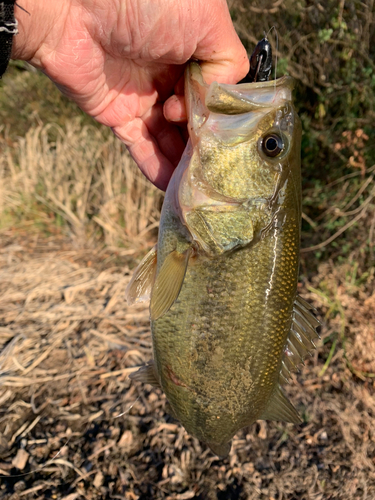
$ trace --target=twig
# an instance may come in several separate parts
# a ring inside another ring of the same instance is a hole
[[[139,366],[134,366],[136,367],[131,367],[118,370],[101,374],[99,378],[101,379],[105,379],[114,376],[122,375],[123,374],[127,375],[136,371],[141,367]]]
[[[306,253],[317,250],[323,248],[327,245],[333,241],[344,232],[353,225],[364,216],[367,210],[367,205],[355,218],[350,221],[340,229],[332,236],[323,242],[317,245],[310,247],[302,249],[301,248],[301,253]]]
[[[370,194],[366,199],[360,206],[355,209],[348,212],[342,212],[339,210],[336,212],[338,216],[344,217],[352,215],[354,215],[357,213],[371,202],[375,195],[375,189],[374,187]]]
[[[43,483],[23,491],[18,494],[20,497],[23,496],[33,493],[34,493],[39,490],[44,488],[47,486],[46,483],[43,482]]]
[[[25,436],[35,427],[42,417],[42,415],[38,415],[28,427],[20,434],[20,438],[21,438]]]
[[[355,172],[348,174],[347,174],[334,181],[333,181],[325,186],[326,189],[334,186],[335,185],[339,184],[339,183],[351,178],[358,177],[356,176],[362,175],[362,172],[360,171],[356,172]],[[365,173],[369,173],[374,171],[375,169],[375,165],[373,165],[373,166],[367,169],[366,169]]]
[[[326,42],[335,45],[339,45],[350,48],[362,56],[370,67],[374,70],[375,69],[375,65],[369,55],[368,55],[360,49],[356,47],[353,43],[350,43],[344,40],[343,40],[330,39]]]
[[[43,469],[46,470],[46,467],[50,465],[60,465],[68,467],[74,470],[81,478],[85,476],[85,475],[81,470],[76,467],[70,462],[69,461],[64,459],[59,458],[57,459],[52,459],[47,461],[44,465]],[[53,470],[55,469],[51,469],[49,470]]]
[[[276,13],[279,9],[284,0],[278,0],[272,5],[274,6],[268,9],[261,8],[250,6],[249,5],[249,10],[255,13],[262,14],[269,13],[271,14]]]
[[[359,211],[362,208],[369,203],[374,196],[374,188],[371,192],[369,197],[363,202],[361,206],[354,210],[350,212],[344,212],[351,206],[355,203],[368,186],[373,180],[374,176],[373,175],[366,179],[366,180],[361,186],[358,191],[354,196],[345,206],[342,211],[336,207],[330,207],[324,214],[324,215],[330,212],[334,212],[334,216],[330,221],[331,224],[337,220],[341,216],[346,216],[353,215]],[[324,226],[324,224],[320,224],[319,228]],[[342,191],[345,192],[344,188]]]
[[[308,215],[303,212],[302,213],[302,218],[307,221],[310,225],[312,227],[315,229],[317,225],[317,223],[312,220]]]
[[[373,180],[374,179],[374,175],[371,175],[362,185],[355,196],[352,199],[343,209],[344,212],[350,208],[358,199],[367,187]]]

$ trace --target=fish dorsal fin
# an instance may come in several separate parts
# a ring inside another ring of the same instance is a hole
[[[145,365],[141,367],[136,371],[130,374],[129,377],[130,379],[147,384],[149,384],[155,387],[160,387],[160,383],[154,362],[155,361],[151,361]]]
[[[231,449],[231,441],[228,442],[223,444],[209,443],[208,444],[208,445],[212,452],[218,456],[219,458],[223,459],[227,457]]]
[[[152,291],[150,309],[151,320],[156,320],[166,313],[171,307],[179,295],[184,279],[191,251],[189,248],[188,250],[183,253],[175,251],[171,252],[166,258],[158,274]]]
[[[271,397],[266,408],[264,412],[260,418],[264,420],[281,421],[288,422],[296,424],[301,423],[301,419],[297,411],[284,394],[278,385],[276,390]]]
[[[280,375],[280,383],[284,383],[288,382],[291,372],[296,370],[306,357],[316,347],[314,343],[319,337],[316,328],[321,324],[313,314],[317,311],[301,297],[297,296],[294,304],[292,324],[285,348]]]
[[[129,305],[149,299],[156,275],[157,255],[157,246],[155,245],[148,253],[134,271],[132,278],[126,289],[125,295]]]

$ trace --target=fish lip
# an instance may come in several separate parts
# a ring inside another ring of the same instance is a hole
[[[257,82],[234,85],[222,84],[214,82],[207,88],[205,96],[205,106],[209,112],[227,115],[238,115],[253,112],[264,112],[273,108],[277,108],[288,102],[292,102],[292,92],[294,85],[293,77],[285,76],[277,80],[262,82]],[[200,96],[195,96],[197,100]]]
[[[188,126],[193,145],[195,145],[196,133],[206,121],[211,112],[227,115],[234,115],[247,113],[253,111],[263,111],[270,108],[277,108],[284,102],[292,102],[292,91],[294,87],[294,79],[287,75],[275,80],[238,84],[227,84],[215,82],[208,85],[204,81],[199,63],[191,62],[187,68],[185,78],[185,97],[188,114]]]
[[[238,89],[249,88],[254,88],[281,87],[281,86],[289,88],[291,90],[293,90],[295,86],[295,79],[289,75],[285,75],[275,80],[270,80],[261,82],[241,83],[235,85]],[[232,87],[234,85],[227,85]]]

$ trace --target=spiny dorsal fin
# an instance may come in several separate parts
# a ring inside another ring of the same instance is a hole
[[[223,444],[209,443],[208,444],[208,445],[212,452],[218,456],[219,458],[223,459],[227,457],[231,449],[231,441],[228,442]]]
[[[155,365],[153,360],[141,367],[136,371],[130,374],[129,377],[132,380],[138,381],[147,384],[149,384],[155,387],[160,387],[160,382],[157,373]]]
[[[134,271],[132,278],[126,289],[125,295],[129,305],[149,299],[152,288],[155,280],[157,260],[157,247],[156,244],[144,258]]]
[[[152,292],[151,298],[150,311],[151,320],[156,320],[166,313],[176,300],[180,292],[185,276],[191,250],[189,248],[186,252],[182,253],[174,251],[167,256],[156,279]]]
[[[295,371],[301,363],[303,364],[305,358],[316,347],[313,341],[319,338],[316,328],[321,324],[313,314],[317,311],[303,299],[298,295],[294,303],[292,324],[285,348],[280,375],[280,383],[286,383],[289,379],[291,371]]]
[[[284,394],[279,385],[276,390],[271,397],[265,410],[261,417],[261,419],[265,420],[280,421],[288,422],[296,424],[301,423],[301,419],[297,411]]]

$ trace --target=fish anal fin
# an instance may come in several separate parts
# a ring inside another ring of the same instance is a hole
[[[157,246],[155,245],[148,253],[134,271],[132,278],[127,287],[125,293],[128,304],[131,305],[137,302],[141,302],[149,299],[152,288],[155,280],[157,261]]]
[[[147,384],[160,388],[160,383],[158,375],[156,369],[154,361],[151,361],[145,365],[141,367],[136,371],[130,374],[129,377],[130,379]]]
[[[289,380],[290,372],[296,370],[301,363],[302,365],[305,359],[315,348],[314,340],[319,338],[316,328],[321,324],[314,314],[317,311],[303,299],[297,295],[293,309],[293,316],[292,323],[285,347],[281,370],[280,383],[284,383]]]
[[[166,258],[157,276],[151,295],[150,312],[151,320],[156,320],[165,314],[171,307],[178,297],[184,280],[191,250],[189,249],[183,253],[180,253],[176,251],[171,252]]]
[[[271,397],[266,408],[264,412],[260,418],[264,420],[278,421],[282,421],[297,424],[301,423],[301,419],[297,411],[281,390],[279,385],[276,390]]]
[[[220,458],[223,459],[227,457],[231,449],[231,441],[228,442],[223,444],[209,443],[207,443],[212,452]]]

